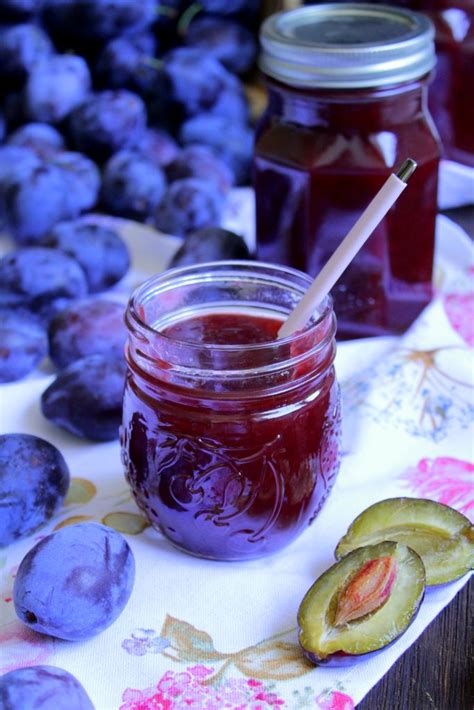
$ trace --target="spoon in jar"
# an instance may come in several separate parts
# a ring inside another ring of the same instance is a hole
[[[279,338],[287,337],[296,332],[304,329],[317,307],[323,300],[358,252],[406,187],[408,180],[417,167],[417,163],[411,159],[406,159],[397,173],[392,173],[344,239],[323,267],[297,305],[282,325],[278,333]]]

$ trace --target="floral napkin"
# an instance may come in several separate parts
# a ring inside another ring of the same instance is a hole
[[[340,474],[328,502],[311,527],[296,542],[275,556],[245,563],[222,563],[197,559],[175,550],[160,534],[150,528],[133,503],[124,480],[117,443],[89,444],[60,431],[41,417],[38,398],[53,377],[46,371],[1,389],[0,432],[31,432],[52,441],[64,453],[74,479],[64,508],[41,534],[0,551],[0,672],[35,664],[52,664],[71,671],[85,687],[98,710],[222,710],[263,710],[269,708],[351,710],[466,583],[465,579],[428,591],[416,620],[397,642],[376,656],[342,669],[313,667],[304,660],[297,643],[296,614],[301,599],[314,580],[334,562],[334,547],[355,516],[373,502],[397,495],[427,497],[450,504],[467,515],[474,516],[472,447],[474,312],[472,247],[465,233],[444,217],[438,219],[437,270],[438,296],[403,338],[386,338],[340,344],[336,363],[344,401],[344,452]],[[136,557],[137,573],[133,595],[119,619],[98,637],[82,642],[59,641],[31,632],[16,619],[12,601],[13,576],[23,556],[41,536],[70,523],[87,520],[101,521],[125,533]],[[150,235],[156,256],[176,247],[162,236]],[[138,265],[141,240],[128,228],[127,236]],[[239,211],[240,194],[234,205],[234,220]]]

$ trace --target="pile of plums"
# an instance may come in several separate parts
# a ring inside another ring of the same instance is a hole
[[[93,208],[150,222],[165,232],[183,236],[195,229],[219,225],[225,196],[230,187],[248,182],[253,140],[249,108],[241,77],[248,76],[255,63],[260,2],[256,0],[204,0],[198,4],[187,0],[47,0],[41,2],[10,0],[0,6],[0,82],[5,89],[0,106],[0,124],[4,146],[0,151],[0,217],[19,244],[37,245],[58,222],[72,219]]]
[[[125,371],[123,307],[103,296],[124,277],[131,263],[127,247],[117,232],[90,219],[88,212],[101,212],[150,223],[163,232],[185,237],[185,242],[170,266],[227,258],[250,258],[242,237],[218,228],[229,188],[248,182],[253,138],[243,81],[254,69],[260,3],[254,0],[205,0],[198,4],[185,0],[5,0],[0,7],[0,81],[4,90],[0,103],[0,229],[12,237],[17,247],[0,259],[0,383],[21,380],[48,356],[59,370],[58,377],[42,396],[42,411],[47,418],[78,436],[100,441],[117,438],[121,412],[121,399]]]

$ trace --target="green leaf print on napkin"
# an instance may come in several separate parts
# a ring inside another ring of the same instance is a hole
[[[146,528],[150,527],[150,523],[141,515],[133,513],[119,511],[107,514],[103,517],[101,522],[119,532],[134,535],[142,533]]]
[[[71,479],[70,486],[66,497],[64,505],[79,504],[85,504],[94,498],[97,492],[95,485],[89,480],[82,478],[74,478]]]
[[[216,651],[213,644],[212,638],[205,632],[197,629],[188,623],[167,615],[160,636],[166,638],[170,644],[165,654],[172,657],[176,660],[185,661],[202,661],[222,660],[229,657],[229,654],[223,654]],[[176,652],[171,656],[170,649]]]
[[[162,652],[164,656],[183,663],[195,662],[210,663],[223,662],[213,675],[205,680],[203,684],[214,684],[221,679],[232,664],[245,676],[262,680],[287,680],[299,677],[315,669],[304,657],[298,644],[283,640],[284,636],[294,633],[295,629],[287,630],[234,653],[222,653],[216,650],[212,638],[207,632],[200,630],[186,622],[167,615],[159,637],[167,640],[167,645]]]
[[[233,657],[233,662],[243,674],[253,678],[269,680],[286,680],[298,677],[315,668],[302,655],[301,649],[296,644],[271,638],[239,652]]]

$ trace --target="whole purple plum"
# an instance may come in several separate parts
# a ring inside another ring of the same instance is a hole
[[[169,187],[155,213],[155,225],[165,233],[177,236],[184,236],[190,232],[201,228],[216,226],[220,223],[224,199],[222,194],[213,183],[197,178],[185,178],[173,182]]]
[[[114,39],[105,46],[98,59],[96,66],[95,77],[101,85],[111,89],[118,88],[124,88],[136,91],[141,95],[145,96],[153,90],[158,70],[153,65],[153,60],[155,48],[148,38],[154,39],[153,35],[144,33],[140,35],[120,37]]]
[[[123,150],[112,156],[105,166],[103,175],[102,196],[103,201],[108,210],[114,214],[139,220],[143,220],[152,215],[163,197],[166,187],[166,180],[162,169],[145,156],[132,150]]]
[[[101,181],[100,171],[94,162],[86,156],[80,153],[67,151],[60,153],[52,158],[52,164],[61,170],[67,187],[66,198],[68,215],[72,217],[76,216],[80,213],[93,207],[96,203],[100,189]]]
[[[27,310],[18,308],[12,308],[12,303],[0,306],[0,382],[11,382],[21,379],[29,373],[46,357],[48,350],[48,344],[46,330],[39,318]]]
[[[205,50],[208,54],[219,60],[228,70],[237,73],[244,73],[250,69],[256,58],[257,44],[253,34],[250,30],[238,23],[221,17],[199,16],[191,22],[185,37],[185,42],[187,46]]]
[[[234,182],[234,176],[231,170],[226,163],[217,156],[213,149],[206,145],[192,144],[184,148],[181,152],[167,167],[166,172],[170,182],[180,179],[191,177],[199,178],[214,183],[218,190],[225,194],[229,191]]]
[[[89,223],[82,219],[69,222],[58,223],[42,241],[42,245],[63,251],[78,262],[85,274],[90,292],[95,293],[109,288],[117,283],[126,273],[130,264],[130,257],[126,244],[114,229],[97,224]]]
[[[26,23],[18,24],[0,30],[0,63],[2,79],[9,88],[21,88],[30,71],[43,59],[52,55],[54,48],[46,33],[40,28],[33,24]]]
[[[78,262],[59,250],[36,247],[24,247],[8,253],[0,259],[0,290],[5,296],[2,302],[11,304],[14,302],[46,317],[51,309],[55,310],[54,303],[61,301],[64,307],[71,300],[84,297],[88,291],[87,283],[85,274]],[[10,299],[6,298],[10,293]]]
[[[189,47],[179,47],[167,53],[164,58],[163,74],[168,84],[171,97],[175,104],[179,106],[184,116],[193,116],[199,113],[210,110],[229,81],[235,79],[218,60],[201,49],[197,49]]]
[[[54,165],[43,164],[26,174],[9,178],[9,185],[3,191],[3,201],[7,225],[15,240],[19,244],[36,244],[56,224],[62,220],[79,216],[77,211],[71,214],[72,206],[69,200],[68,190],[62,171]]]
[[[0,190],[6,190],[10,183],[22,180],[24,176],[28,175],[43,164],[40,159],[30,148],[14,145],[4,145],[0,147]]]
[[[69,55],[56,55],[49,58],[44,59],[33,68],[26,83],[25,90],[25,106],[26,114],[34,121],[58,123],[64,119],[72,110],[86,99],[91,87],[91,78],[87,63],[82,57]]]
[[[245,241],[240,235],[221,228],[203,228],[189,234],[173,257],[169,265],[170,268],[199,264],[204,262],[235,259],[241,260],[246,259],[251,259],[251,255]]]
[[[6,546],[35,532],[51,518],[61,507],[69,487],[70,478],[68,466],[59,450],[46,440],[27,434],[6,434],[0,436],[0,506],[2,513],[0,517],[0,547]]]
[[[254,136],[252,129],[245,124],[233,121],[228,117],[207,112],[195,116],[184,122],[180,129],[180,141],[185,145],[196,143],[208,145],[214,149],[221,159],[225,161],[234,172],[236,184],[242,184],[246,182],[249,176],[253,152]]]
[[[49,326],[49,353],[52,360],[59,368],[63,368],[75,361],[90,355],[101,354],[114,358],[123,355],[127,334],[124,319],[124,308],[121,304],[100,299],[93,299],[73,304],[56,315],[52,320]]]
[[[64,138],[54,127],[46,123],[29,123],[22,126],[8,136],[7,144],[30,149],[32,151],[42,159],[46,159],[56,154],[60,151],[64,149]]]
[[[134,150],[148,158],[156,165],[162,167],[166,166],[179,155],[180,150],[176,142],[169,133],[164,130],[156,128],[147,128],[133,147]]]
[[[94,706],[83,687],[73,675],[60,668],[46,665],[44,666],[32,666],[16,669],[0,677],[0,706],[6,710],[11,707],[23,710],[72,710],[94,710]]]
[[[96,354],[77,360],[64,369],[43,393],[41,399],[42,414],[50,421],[79,437],[95,441],[109,441],[118,438],[122,412],[122,402],[126,371],[126,364],[123,355],[114,358],[103,354]]]
[[[123,148],[129,147],[136,143],[146,128],[146,109],[142,100],[138,95],[122,89],[112,91],[103,91],[91,97],[73,111],[70,118],[70,132],[73,143],[78,150],[87,154],[97,161],[102,162],[107,159],[115,152]]]
[[[7,223],[6,203],[6,199],[10,186],[14,186],[27,178],[38,168],[42,165],[41,159],[33,152],[29,148],[13,145],[5,145],[0,147],[0,227]]]
[[[33,630],[66,640],[81,640],[93,637],[111,625],[118,617],[126,606],[133,588],[135,573],[135,564],[133,554],[126,540],[121,534],[106,526],[94,523],[81,523],[65,527],[39,541],[22,560],[15,579],[13,594],[15,608],[18,618]]]

